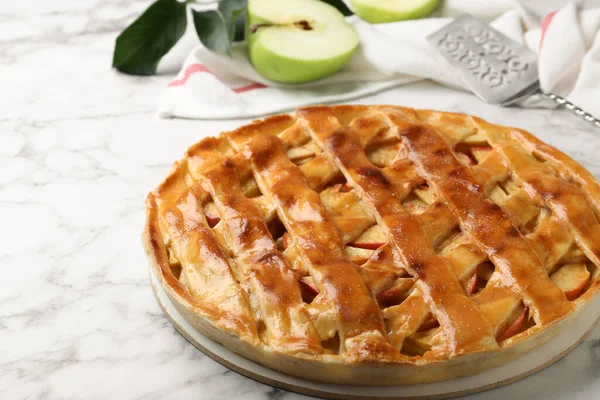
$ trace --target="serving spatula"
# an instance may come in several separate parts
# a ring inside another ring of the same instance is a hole
[[[585,111],[559,95],[542,92],[538,76],[537,55],[525,46],[518,43],[491,27],[485,22],[469,14],[464,14],[431,35],[427,39],[457,71],[463,82],[480,98],[488,103],[505,106],[521,101],[533,95],[542,95],[573,112],[600,129],[600,120]]]

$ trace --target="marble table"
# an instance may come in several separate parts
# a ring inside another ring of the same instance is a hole
[[[238,125],[246,121],[159,120],[155,115],[156,99],[171,77],[167,74],[151,77],[130,77],[110,70],[112,47],[117,33],[147,5],[147,1],[99,0],[92,1],[70,0],[41,1],[2,0],[0,15],[0,248],[0,399],[174,398],[271,400],[308,398],[255,382],[225,368],[201,353],[181,337],[162,315],[150,289],[146,261],[139,239],[144,217],[143,203],[146,193],[155,186],[185,149],[201,138]],[[600,176],[600,133],[565,111],[502,109],[484,104],[472,96],[424,82],[396,89],[359,100],[363,103],[387,103],[471,113],[495,122],[523,127],[570,154]],[[600,392],[600,326],[572,353],[554,365],[522,381],[466,398],[479,400],[544,398],[549,399],[597,399]]]

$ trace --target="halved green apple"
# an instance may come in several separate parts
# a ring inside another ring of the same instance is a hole
[[[371,23],[384,23],[412,19],[416,19],[426,17],[435,10],[438,4],[438,0],[351,0],[354,12],[362,19]]]
[[[323,2],[316,0],[250,0],[247,9],[246,40],[248,55],[256,70],[265,77],[274,81],[284,83],[301,83],[320,79],[337,71],[346,64],[359,44],[358,36],[337,9]]]

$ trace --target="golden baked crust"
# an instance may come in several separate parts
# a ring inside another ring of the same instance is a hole
[[[325,382],[376,385],[394,385],[435,381],[478,373],[513,359],[558,335],[598,290],[600,259],[600,187],[592,175],[570,158],[522,130],[494,125],[471,116],[390,106],[318,106],[299,109],[295,115],[277,115],[204,140],[190,148],[161,185],[147,198],[147,220],[143,240],[155,275],[179,311],[198,330],[243,356],[288,374]]]

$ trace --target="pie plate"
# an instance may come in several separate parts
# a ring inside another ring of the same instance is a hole
[[[159,305],[167,318],[184,338],[205,354],[226,367],[247,377],[266,384],[298,393],[332,399],[437,399],[453,397],[474,393],[498,387],[520,380],[549,366],[566,355],[585,339],[598,322],[597,309],[600,305],[600,296],[596,296],[580,312],[568,316],[571,320],[567,328],[559,335],[536,349],[500,366],[475,375],[431,383],[399,386],[361,386],[330,384],[311,381],[290,376],[270,369],[241,356],[196,331],[181,315],[171,302],[150,268],[150,279],[152,288]]]

